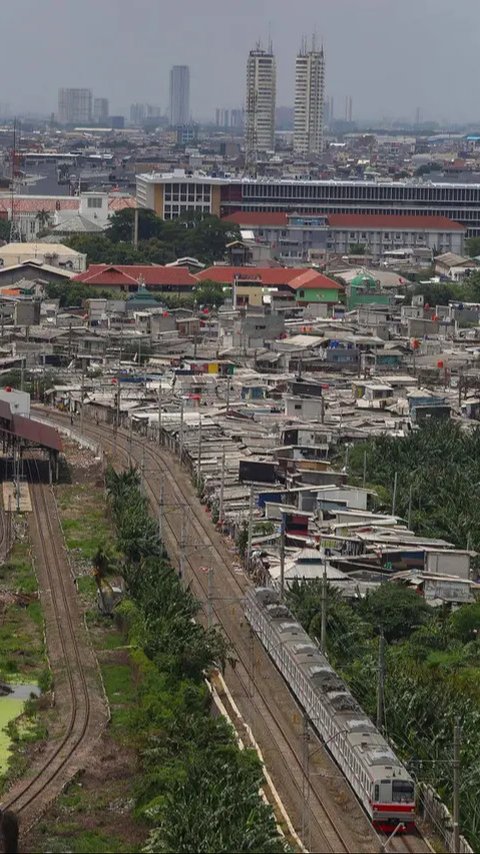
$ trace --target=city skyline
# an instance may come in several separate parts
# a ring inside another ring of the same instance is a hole
[[[111,112],[127,115],[130,103],[142,101],[161,105],[164,114],[168,108],[169,68],[175,64],[190,65],[192,114],[195,119],[211,118],[217,106],[232,107],[243,102],[245,56],[259,38],[266,41],[270,32],[277,61],[277,104],[294,104],[294,62],[303,36],[315,31],[325,47],[328,75],[326,90],[339,105],[350,94],[355,104],[355,116],[360,119],[385,116],[414,118],[419,107],[423,118],[457,122],[476,121],[476,33],[480,24],[480,5],[473,0],[419,0],[406,0],[401,4],[376,0],[326,0],[320,5],[312,0],[305,0],[292,12],[291,5],[265,0],[259,9],[254,0],[245,0],[240,10],[226,10],[221,0],[204,0],[200,13],[188,0],[179,0],[172,12],[152,0],[139,0],[134,17],[128,0],[108,0],[100,5],[87,0],[80,6],[72,3],[59,4],[53,0],[20,0],[15,7],[4,7],[4,25],[7,31],[22,19],[22,63],[18,63],[18,44],[5,43],[0,61],[4,80],[16,80],[1,99],[11,104],[12,111],[48,114],[55,111],[57,87],[89,88],[109,99]],[[459,45],[454,66],[443,60]],[[130,54],[135,45],[136,62],[119,60]],[[75,43],[68,37],[75,32]]]

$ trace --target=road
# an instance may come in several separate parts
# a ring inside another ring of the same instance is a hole
[[[51,488],[39,482],[38,465],[34,460],[28,468],[33,512],[29,515],[30,533],[44,619],[47,651],[53,677],[56,714],[45,750],[33,762],[27,774],[7,792],[1,806],[15,810],[20,820],[22,834],[26,833],[62,790],[67,782],[85,765],[92,750],[108,721],[108,714],[96,661],[78,605],[76,592],[65,547],[54,496]]]
[[[250,581],[236,564],[234,551],[215,529],[195,494],[188,475],[170,452],[149,441],[135,437],[130,441],[126,432],[120,430],[115,438],[110,427],[85,423],[85,436],[94,440],[109,454],[117,467],[127,465],[130,460],[140,468],[144,465],[146,494],[156,516],[161,508],[162,536],[171,559],[183,572],[202,605],[206,618],[221,625],[236,654],[236,667],[227,667],[225,678],[228,688],[261,749],[268,769],[295,828],[309,850],[317,852],[379,852],[381,843],[344,778],[315,733],[305,728],[302,712],[285,683],[244,620],[242,600]],[[424,852],[430,850],[419,836],[409,835],[401,840],[392,840],[392,849]],[[67,420],[55,412],[54,420],[68,426]],[[310,774],[307,780],[304,772],[308,750]]]

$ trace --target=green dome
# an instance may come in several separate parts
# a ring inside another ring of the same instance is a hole
[[[376,288],[377,284],[376,280],[371,276],[365,273],[361,273],[356,276],[351,280],[350,285],[351,287],[356,288],[361,287],[370,289],[371,288]]]

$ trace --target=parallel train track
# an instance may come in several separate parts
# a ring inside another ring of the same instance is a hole
[[[182,537],[182,506],[188,509],[188,526],[194,534],[195,544],[188,547],[184,565],[189,567],[189,581],[205,605],[208,595],[208,580],[206,574],[200,571],[199,562],[215,563],[215,571],[221,578],[221,599],[226,603],[223,607],[214,601],[210,603],[211,610],[223,628],[238,657],[238,664],[228,672],[250,709],[254,708],[263,723],[263,729],[268,727],[271,750],[283,761],[283,775],[294,785],[297,816],[302,812],[301,803],[306,798],[306,837],[314,851],[339,852],[370,852],[378,850],[379,845],[371,827],[332,760],[328,759],[327,773],[318,775],[313,771],[309,786],[305,789],[302,748],[300,743],[301,717],[292,696],[286,690],[282,679],[258,642],[254,641],[254,655],[261,660],[253,694],[250,666],[252,641],[248,627],[243,622],[243,598],[248,582],[244,574],[235,573],[231,565],[232,558],[221,541],[208,527],[201,505],[192,499],[189,490],[183,488],[167,454],[146,443],[131,442],[120,430],[114,440],[110,431],[88,424],[85,432],[94,437],[127,463],[131,459],[140,466],[143,455],[148,468],[145,487],[152,505],[157,510],[160,480],[166,477],[175,501],[163,518],[163,534],[166,545],[172,557],[178,553]],[[346,829],[347,814],[355,802],[355,816],[350,815],[350,826],[354,821],[359,823],[358,830]],[[293,728],[296,737],[292,738],[292,722],[287,720],[292,708],[297,710],[298,723]],[[325,750],[316,735],[311,733],[315,750]],[[325,788],[329,793],[328,801],[324,796]]]
[[[13,810],[19,815],[23,833],[28,829],[82,764],[78,751],[88,735],[98,737],[100,729],[100,706],[96,704],[92,707],[90,694],[92,689],[87,680],[91,652],[79,643],[79,615],[77,611],[76,594],[71,575],[64,572],[67,561],[63,548],[59,546],[59,530],[55,531],[52,521],[56,514],[56,505],[51,489],[40,482],[38,462],[33,459],[28,465],[34,522],[32,532],[37,551],[37,570],[43,598],[50,658],[56,684],[56,696],[59,700],[59,713],[65,714],[64,729],[53,749],[47,750],[43,759],[33,765],[31,776],[13,787],[2,806]],[[47,600],[51,607],[51,612],[45,607]]]

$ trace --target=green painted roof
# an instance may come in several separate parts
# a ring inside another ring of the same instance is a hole
[[[371,276],[365,273],[362,273],[353,278],[350,283],[350,286],[355,288],[358,287],[371,287],[375,288],[377,285],[376,280]]]

